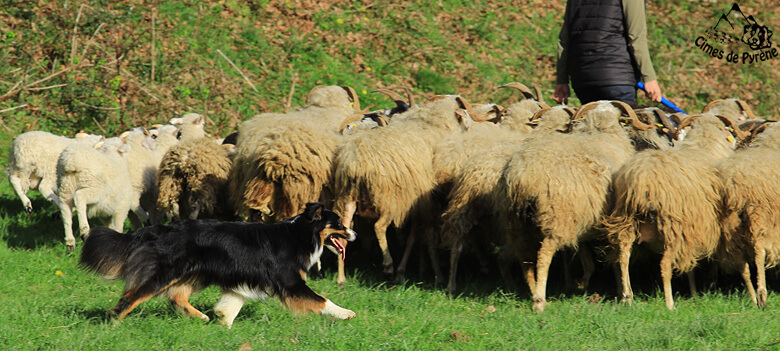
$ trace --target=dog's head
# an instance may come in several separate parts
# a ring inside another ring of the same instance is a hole
[[[341,219],[337,214],[325,208],[324,204],[318,203],[308,203],[302,215],[302,218],[312,223],[319,236],[320,244],[326,247],[336,254],[341,256],[343,261],[346,255],[345,242],[341,241],[353,241],[357,238],[357,233],[351,229],[346,227],[342,224]]]

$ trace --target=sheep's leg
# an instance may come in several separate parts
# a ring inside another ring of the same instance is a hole
[[[120,205],[115,212],[111,217],[111,221],[109,227],[114,230],[121,233],[124,232],[124,223],[130,209],[125,206]]]
[[[90,227],[88,222],[87,211],[88,200],[90,197],[90,193],[89,189],[82,189],[76,191],[73,195],[73,200],[72,200],[76,210],[78,219],[80,236],[85,239],[89,235]]]
[[[356,202],[352,201],[347,203],[344,207],[341,219],[344,226],[348,228],[352,228],[353,217],[356,211],[357,207]],[[337,265],[338,269],[337,282],[338,285],[342,285],[346,282],[345,273],[345,262],[339,259]],[[343,243],[346,247],[347,240],[342,241],[342,245]]]
[[[220,299],[214,307],[214,312],[220,319],[220,324],[227,326],[229,330],[232,326],[234,320],[238,314],[245,301],[244,297],[231,291],[223,291]]]
[[[58,206],[59,200],[56,194],[57,189],[56,182],[56,177],[46,177],[41,179],[38,189],[43,196],[49,201]]]
[[[382,252],[383,258],[383,271],[385,275],[389,276],[393,276],[393,260],[389,251],[389,249],[386,234],[387,228],[391,222],[390,218],[382,214],[378,219],[374,225],[374,228],[378,243]]]
[[[410,230],[409,234],[407,238],[404,252],[396,273],[395,282],[400,284],[404,279],[405,273],[405,269],[409,259],[413,247],[417,237],[417,233],[419,229],[417,225],[413,225]],[[390,274],[392,274],[392,258],[390,258],[391,269]],[[385,274],[387,274],[387,268],[385,265]]]
[[[583,291],[588,289],[589,281],[593,274],[595,270],[595,265],[593,257],[590,249],[590,245],[586,244],[581,244],[579,252],[580,254],[580,260],[583,267],[583,275],[581,279],[576,282],[576,288]]]
[[[621,287],[621,302],[631,305],[633,298],[633,294],[630,282],[629,269],[629,265],[630,257],[633,245],[633,241],[621,241],[619,244],[619,258],[620,282],[619,286]]]
[[[516,292],[518,289],[511,270],[512,263],[514,262],[514,257],[506,247],[502,247],[499,251],[498,255],[498,259],[499,271],[506,286],[508,290]]]
[[[694,269],[693,271],[693,269],[686,273],[688,280],[690,291],[692,297],[696,297],[697,296],[697,292]]]
[[[765,264],[766,254],[762,240],[757,240],[755,244],[755,261],[757,277],[757,292],[756,290],[757,298],[757,304],[759,308],[764,308],[766,305],[767,299],[766,276],[765,272],[766,268]]]
[[[432,267],[434,272],[435,281],[437,285],[443,282],[443,275],[440,264],[437,250],[435,246],[431,244],[427,245]]]
[[[65,243],[68,251],[72,253],[75,247],[75,237],[73,236],[72,225],[73,218],[72,217],[72,211],[73,203],[72,199],[65,199],[59,203],[61,218],[63,222],[65,237]]]
[[[453,244],[450,250],[450,261],[449,274],[448,285],[447,289],[450,294],[454,296],[456,289],[456,279],[458,262],[463,250],[463,243],[459,241]]]
[[[546,288],[550,265],[553,257],[559,246],[556,240],[548,237],[543,240],[537,256],[536,271],[536,284],[533,296],[534,305],[533,310],[537,312],[543,312],[546,302]]]
[[[741,274],[743,279],[745,283],[746,288],[754,304],[757,305],[757,298],[756,291],[753,285],[751,278],[750,265],[746,261],[742,263],[742,270]]]
[[[131,218],[131,222],[133,226],[134,230],[136,230],[140,229],[143,225],[145,223],[149,220],[149,216],[148,215],[141,206],[137,206],[136,208],[132,209],[132,213],[136,216],[139,223],[133,223],[132,216]],[[121,229],[117,231],[122,231]]]
[[[32,213],[33,209],[31,202],[31,200],[27,197],[26,193],[28,189],[28,186],[22,184],[22,179],[19,174],[12,173],[8,178],[15,192],[20,198],[22,202],[24,210],[28,215]],[[26,174],[27,178],[29,178],[29,174]]]
[[[663,288],[666,306],[669,310],[673,310],[674,308],[673,294],[671,281],[673,272],[672,269],[672,255],[669,250],[665,250],[660,263],[660,267],[661,275],[663,283]]]

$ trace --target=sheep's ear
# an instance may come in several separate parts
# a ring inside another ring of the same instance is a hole
[[[124,139],[130,134],[130,131],[126,131],[122,133],[121,133],[119,137],[119,138]]]
[[[471,128],[473,120],[466,110],[462,109],[458,109],[455,113],[459,123],[460,124],[464,131],[469,131]]]
[[[317,221],[322,219],[322,212],[324,209],[324,205],[321,203],[307,203],[304,213],[305,218],[310,221]]]
[[[181,118],[173,118],[170,120],[170,124],[176,125],[177,124],[181,124],[183,123],[183,119]]]
[[[126,140],[122,142],[118,149],[118,152],[122,153],[126,153],[129,152],[131,148],[130,144],[128,144]]]
[[[104,143],[105,142],[101,141],[92,146],[96,149],[100,149],[104,144]]]
[[[151,134],[146,137],[143,140],[141,144],[145,147],[150,150],[154,150],[156,147],[156,141],[154,137]]]

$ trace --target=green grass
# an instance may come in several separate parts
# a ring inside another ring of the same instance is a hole
[[[80,129],[112,136],[133,126],[163,122],[187,112],[199,112],[209,117],[208,132],[223,136],[237,129],[240,122],[260,112],[279,111],[301,104],[307,91],[319,84],[352,85],[358,92],[363,106],[387,107],[388,101],[368,91],[395,85],[410,86],[418,98],[440,93],[458,93],[475,102],[509,103],[518,97],[497,87],[512,80],[541,86],[549,102],[553,90],[556,42],[563,11],[563,1],[399,1],[357,2],[292,0],[160,2],[156,9],[137,1],[48,1],[15,1],[0,8],[0,97],[0,110],[26,106],[0,113],[0,167],[4,168],[13,137],[31,129],[71,136]],[[347,285],[334,284],[333,258],[326,259],[327,277],[309,283],[317,291],[358,314],[354,320],[340,321],[313,315],[293,316],[274,300],[247,303],[230,331],[216,323],[181,317],[161,298],[144,303],[117,326],[105,317],[122,292],[122,282],[106,282],[77,268],[78,247],[73,255],[64,248],[62,222],[53,216],[56,209],[36,194],[32,196],[36,212],[28,217],[5,180],[0,183],[0,349],[115,350],[273,350],[277,349],[410,350],[768,350],[780,348],[777,295],[772,289],[765,311],[751,306],[735,276],[729,287],[691,299],[676,279],[676,311],[666,311],[655,268],[633,276],[637,297],[633,307],[615,303],[610,274],[587,295],[561,295],[559,275],[550,279],[549,305],[541,315],[532,312],[526,287],[519,294],[504,291],[498,274],[481,275],[462,267],[459,298],[450,298],[424,275],[410,274],[406,284],[393,285],[382,280],[377,244],[351,245]],[[779,118],[780,59],[751,65],[734,65],[712,60],[691,44],[730,3],[687,2],[663,1],[648,2],[650,50],[665,96],[688,111],[696,111],[715,98],[741,97],[762,116]],[[780,26],[780,12],[749,0],[739,6],[776,32]],[[212,317],[218,291],[212,287],[192,297],[192,304]],[[230,58],[256,87],[256,91],[216,50]],[[30,89],[12,92],[17,82],[28,84],[45,79]],[[51,75],[80,62],[88,64],[56,76]]]
[[[780,332],[775,325],[779,314],[775,292],[770,292],[768,309],[760,310],[752,306],[742,290],[718,290],[693,299],[678,291],[675,311],[665,310],[662,294],[653,280],[646,281],[641,274],[633,277],[638,298],[631,307],[615,302],[610,283],[601,284],[588,294],[560,295],[560,279],[552,277],[549,304],[543,315],[534,313],[526,289],[517,294],[504,291],[497,274],[483,275],[466,270],[460,283],[461,295],[453,299],[422,275],[410,274],[411,280],[398,286],[381,279],[378,256],[361,245],[350,246],[353,254],[346,262],[351,269],[345,286],[335,285],[333,257],[326,257],[326,278],[309,280],[312,288],[340,305],[357,312],[356,318],[346,321],[312,315],[294,316],[275,300],[248,302],[230,330],[217,323],[212,309],[219,296],[218,289],[211,287],[193,296],[191,303],[213,319],[209,323],[181,316],[164,299],[156,298],[142,304],[117,325],[106,317],[122,292],[123,282],[109,282],[81,270],[76,263],[81,246],[69,255],[63,243],[60,220],[50,218],[55,209],[38,195],[33,196],[34,205],[41,210],[28,218],[5,181],[0,185],[0,266],[2,270],[0,284],[0,350],[52,349],[63,350],[194,350],[281,349],[380,350],[670,350],[771,350],[780,346]],[[685,286],[684,282],[675,282],[677,288]]]

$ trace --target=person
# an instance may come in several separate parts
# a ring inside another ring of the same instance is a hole
[[[645,0],[568,0],[559,37],[556,86],[553,99],[560,103],[566,103],[570,95],[569,78],[573,89],[582,104],[599,100],[616,100],[625,102],[632,106],[636,106],[636,86],[638,81],[644,82],[646,95],[651,101],[660,102],[662,95],[649,54],[647,43],[647,28],[645,18]]]

